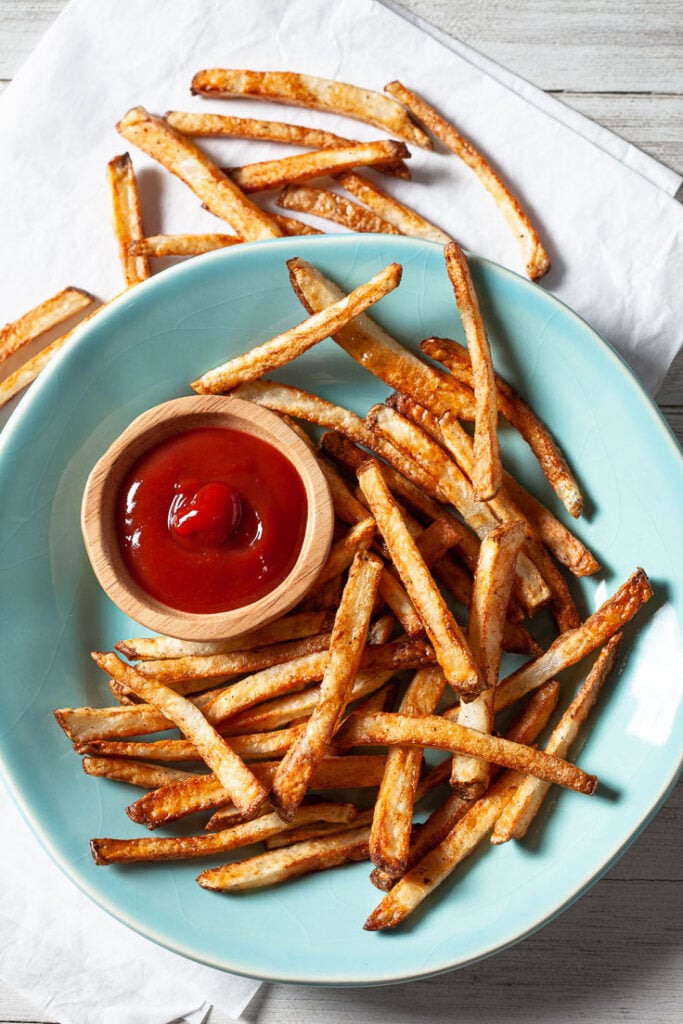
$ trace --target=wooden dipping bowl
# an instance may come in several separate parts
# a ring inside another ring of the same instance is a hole
[[[81,510],[81,526],[86,549],[96,577],[111,600],[133,620],[159,633],[181,639],[206,641],[228,639],[261,626],[279,617],[297,604],[315,581],[328,555],[332,537],[334,513],[327,483],[313,453],[302,439],[275,414],[255,404],[227,396],[190,396],[166,402],[142,413],[114,442],[93,468],[86,483]],[[308,507],[307,523],[299,556],[289,575],[267,595],[243,607],[219,613],[201,614],[177,610],[155,599],[140,586],[128,570],[118,543],[116,527],[116,503],[120,487],[127,472],[144,452],[170,436],[192,428],[208,426],[233,429],[254,435],[277,448],[294,465],[304,485]]]

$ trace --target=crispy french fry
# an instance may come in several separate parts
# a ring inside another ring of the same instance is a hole
[[[490,532],[481,543],[478,568],[475,574],[468,633],[471,650],[483,677],[485,688],[475,700],[462,706],[458,720],[459,724],[487,733],[493,731],[494,695],[497,683],[502,649],[503,630],[507,609],[511,594],[517,558],[525,537],[525,528],[522,522],[504,524]],[[453,758],[451,786],[469,799],[480,796],[488,787],[490,775],[488,762],[455,754]]]
[[[208,767],[212,769],[230,794],[234,803],[246,815],[254,815],[267,796],[267,791],[230,747],[226,740],[217,733],[199,710],[192,703],[156,681],[144,676],[131,666],[123,664],[115,654],[94,652],[93,658],[100,667],[171,719],[197,748]]]
[[[439,415],[450,408],[462,416],[473,415],[474,403],[471,389],[462,385],[450,374],[445,373],[426,363],[395,340],[368,315],[361,315],[333,334],[335,342],[366,369],[390,386],[407,393]],[[317,312],[338,301],[345,293],[308,262],[298,257],[287,261],[292,285],[297,296],[309,313]]]
[[[370,857],[374,864],[393,875],[401,875],[406,868],[412,827],[413,808],[423,756],[421,748],[394,747],[388,752],[385,773],[375,803],[370,842]],[[441,668],[433,666],[418,670],[407,689],[399,707],[399,712],[404,715],[419,714],[430,714],[434,711],[443,691],[446,681]]]
[[[280,214],[272,213],[273,219],[280,228],[282,232],[285,236],[293,236],[316,235],[323,234],[320,230],[297,219]]]
[[[117,125],[119,133],[179,178],[193,191],[212,213],[229,223],[237,235],[248,241],[282,236],[282,232],[271,216],[257,206],[245,196],[241,189],[186,137],[179,134],[165,121],[149,113],[141,106],[129,110]]]
[[[49,330],[63,323],[86,308],[94,301],[94,297],[84,290],[69,286],[24,314],[16,320],[5,325],[0,331],[0,361],[4,360]]]
[[[340,185],[359,199],[384,221],[389,223],[401,234],[428,239],[444,245],[451,241],[449,236],[408,207],[390,195],[366,177],[353,171],[349,171],[336,176]]]
[[[264,840],[289,828],[320,821],[349,823],[358,815],[354,804],[334,802],[320,802],[299,808],[290,824],[284,822],[276,813],[264,814],[252,820],[213,833],[191,836],[151,837],[128,839],[96,838],[90,842],[91,853],[96,864],[101,865],[173,860],[205,856],[226,852]]]
[[[191,88],[192,94],[226,99],[238,97],[258,99],[332,112],[372,124],[419,146],[430,149],[431,143],[426,133],[414,123],[401,104],[377,92],[345,83],[316,76],[286,72],[262,72],[243,69],[214,69],[200,70],[193,78]]]
[[[266,850],[274,850],[301,842],[338,835],[372,823],[372,808],[359,812],[355,818],[348,824],[335,824],[323,822],[289,829],[265,841]]]
[[[446,604],[409,532],[381,474],[381,470],[375,461],[368,461],[360,470],[357,477],[401,579],[423,622],[428,635],[435,649],[435,654],[447,680],[458,693],[470,698],[482,689],[482,682],[462,632]]]
[[[310,317],[302,323],[205,374],[191,385],[199,393],[213,393],[230,390],[240,384],[255,380],[261,375],[289,362],[325,338],[397,287],[401,278],[400,264],[392,263],[333,305]]]
[[[607,643],[600,653],[580,690],[555,727],[545,747],[546,752],[561,757],[566,757],[582,726],[596,702],[617,658],[622,634],[616,634]],[[548,783],[528,777],[521,782],[503,808],[494,828],[491,841],[494,845],[523,837],[541,807],[549,788]]]
[[[397,81],[385,85],[385,91],[404,104],[415,117],[472,169],[491,195],[508,223],[520,248],[528,276],[536,281],[546,273],[550,265],[549,257],[540,240],[538,234],[517,198],[504,183],[485,158],[454,126],[438,114],[436,110],[417,95]]]
[[[151,765],[142,760],[109,756],[85,756],[82,761],[82,766],[85,773],[92,776],[106,778],[152,790],[170,783],[184,781],[194,776],[190,773],[164,765]]]
[[[191,256],[242,243],[242,239],[235,235],[215,233],[205,233],[203,234],[161,234],[142,238],[129,244],[128,251],[130,257],[155,257],[178,256]]]
[[[543,654],[506,677],[499,685],[496,692],[496,711],[506,707],[542,683],[578,662],[585,656],[603,644],[624,626],[652,596],[652,590],[646,573],[639,567],[624,584],[578,627],[559,636]]]
[[[276,773],[271,792],[271,800],[285,819],[289,820],[304,797],[315,767],[323,758],[344,713],[361,660],[382,569],[382,561],[375,556],[361,550],[355,555],[334,624],[330,643],[329,658],[320,687],[320,697],[303,733],[291,746]]]
[[[227,136],[300,146],[313,149],[323,149],[345,147],[354,144],[354,140],[339,136],[327,131],[284,122],[231,116],[216,113],[169,111],[165,115],[165,120],[180,134],[196,137],[222,137]]]
[[[101,739],[120,738],[147,734],[174,728],[174,723],[164,714],[147,704],[99,708],[86,707],[58,709],[54,711],[54,717],[69,739],[75,744],[90,742]]]
[[[107,178],[111,197],[113,226],[126,286],[130,287],[151,276],[151,267],[146,253],[131,253],[130,245],[144,238],[144,233],[137,182],[131,159],[129,153],[124,153],[111,160],[107,166]]]
[[[416,717],[389,713],[376,713],[360,718],[350,717],[337,737],[338,745],[345,747],[385,744],[412,745],[465,753],[545,779],[590,796],[597,786],[597,779],[568,762],[532,748],[474,730],[433,715]]]
[[[161,739],[152,741],[139,741],[99,740],[74,744],[77,753],[95,757],[149,759],[155,761],[186,762],[201,762],[201,756],[195,745],[185,739]],[[278,730],[230,737],[230,746],[243,760],[265,759],[284,754],[303,726],[299,725]]]
[[[368,550],[373,540],[375,532],[375,524],[372,518],[368,517],[350,528],[345,535],[332,545],[327,560],[315,582],[307,593],[308,597],[322,589],[330,580],[337,576],[350,566],[358,550]]]
[[[583,507],[583,498],[578,484],[559,446],[546,426],[521,397],[500,375],[496,375],[496,388],[499,411],[517,430],[533,451],[548,482],[573,517],[579,517]],[[422,342],[420,347],[428,355],[447,366],[461,384],[471,384],[473,371],[468,351],[460,344],[449,339],[430,338]],[[582,565],[582,558],[577,562]],[[586,568],[582,574],[590,570]]]
[[[244,193],[270,190],[320,177],[326,175],[334,175],[353,167],[382,165],[410,158],[410,153],[404,143],[391,140],[378,141],[320,150],[226,169],[228,174]]]
[[[332,191],[311,186],[295,185],[287,185],[277,198],[277,204],[280,208],[302,212],[338,223],[355,232],[400,234],[400,231],[389,222],[370,210]]]
[[[495,375],[487,332],[466,258],[462,250],[456,242],[451,242],[443,249],[449,278],[453,287],[457,304],[466,338],[472,366],[472,378],[475,402],[474,461],[471,479],[476,497],[481,500],[489,500],[497,494],[502,482],[502,470],[497,430],[497,404]]]

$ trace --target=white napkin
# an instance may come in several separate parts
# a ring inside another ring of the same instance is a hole
[[[189,96],[191,75],[202,66],[224,66],[295,70],[343,79],[377,89],[396,77],[425,96],[490,156],[534,216],[554,264],[543,285],[579,312],[624,355],[652,391],[656,390],[683,340],[683,208],[672,198],[681,180],[652,160],[456,41],[423,30],[374,0],[291,0],[286,5],[276,0],[148,0],[143,4],[121,4],[120,0],[72,0],[0,100],[0,222],[3,228],[0,268],[3,290],[0,320],[9,320],[70,282],[108,298],[123,287],[111,231],[105,171],[107,160],[127,147],[113,126],[129,107],[140,103],[158,114],[170,109],[209,110],[323,126],[355,138],[377,138],[377,129],[324,114],[245,101],[207,101]],[[94,906],[63,877],[39,847],[7,800],[0,796],[4,838],[0,855],[0,975],[64,1024],[115,1021],[165,1024],[179,1018],[200,1022],[212,1003],[237,1017],[258,985],[190,962],[133,934]],[[457,159],[437,152],[413,151],[413,182],[392,182],[387,186],[473,251],[520,271],[520,258],[506,224],[477,180]],[[184,187],[134,150],[147,232],[222,230]],[[233,165],[273,156],[272,146],[223,139],[205,144],[208,150]],[[115,958],[97,956],[105,945],[116,952]]]

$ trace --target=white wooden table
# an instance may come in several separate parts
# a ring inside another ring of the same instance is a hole
[[[384,988],[349,990],[264,985],[244,1015],[252,1024],[302,1024],[323,1021],[327,1024],[374,1021],[384,1024],[457,1021],[461,1024],[584,1024],[679,1024],[683,1019],[683,952],[681,948],[683,786],[679,786],[649,828],[605,878],[555,922],[521,944],[478,965],[428,981]],[[677,171],[683,171],[683,19],[679,0],[592,0],[478,0],[403,0],[404,6],[490,56],[637,145]],[[0,91],[11,78],[67,0],[0,0]],[[683,436],[683,361],[680,357],[656,398],[680,441]],[[29,1003],[0,982],[0,1024],[46,1022],[49,1018],[36,1016]],[[230,1018],[217,1007],[210,1015],[208,1024],[225,1024]]]

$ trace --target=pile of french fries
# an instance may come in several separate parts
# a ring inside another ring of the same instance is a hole
[[[466,347],[444,338],[423,341],[424,358],[400,345],[366,311],[400,284],[401,267],[392,263],[347,294],[302,258],[287,262],[293,288],[308,315],[300,324],[202,374],[192,384],[198,393],[224,393],[261,404],[284,417],[309,442],[328,481],[336,515],[336,536],[326,566],[298,609],[258,631],[224,643],[190,643],[163,637],[124,639],[111,651],[92,654],[107,677],[116,706],[60,709],[54,714],[91,775],[127,782],[148,790],[126,809],[132,821],[153,829],[202,813],[210,817],[197,834],[92,839],[92,857],[102,866],[215,855],[223,862],[202,871],[196,880],[203,888],[232,893],[266,886],[353,861],[371,861],[371,882],[385,894],[364,925],[370,931],[399,925],[490,833],[494,845],[524,836],[552,783],[590,796],[598,780],[566,758],[615,661],[623,628],[653,593],[641,568],[583,622],[564,574],[595,574],[599,562],[567,526],[502,468],[497,419],[503,415],[528,443],[552,489],[573,517],[583,508],[580,488],[550,431],[508,384],[498,377],[466,258],[454,241],[444,247],[444,271],[453,285],[453,318],[462,322]],[[363,417],[298,388],[266,378],[327,336],[395,393]],[[557,675],[598,651],[578,694],[562,693]],[[556,625],[556,638],[543,650],[527,628],[527,620],[547,609]],[[528,656],[520,668],[501,678],[502,651]],[[237,850],[263,842],[265,851],[235,860]],[[302,424],[323,428],[317,447]],[[543,748],[536,743],[554,715],[554,725]],[[436,763],[425,760],[425,751],[446,752]],[[432,809],[426,818],[420,802],[430,796]],[[500,713],[517,706],[513,723]]]
[[[321,233],[321,228],[291,215],[291,211],[311,215],[318,224],[331,221],[351,231],[405,234],[447,244],[450,236],[392,195],[376,179],[409,178],[410,144],[431,151],[434,139],[473,170],[505,218],[519,246],[527,274],[536,281],[549,269],[549,258],[537,232],[513,193],[474,145],[417,94],[397,81],[386,85],[384,93],[343,82],[303,74],[213,68],[199,71],[191,82],[192,95],[223,100],[248,98],[304,107],[366,122],[393,137],[364,142],[300,124],[201,112],[168,111],[162,118],[137,105],[126,113],[116,126],[123,138],[181,180],[221,222],[221,232],[146,235],[132,156],[127,152],[113,158],[106,167],[114,230],[126,289],[150,277],[153,259],[171,256],[185,257],[258,239]],[[13,358],[0,385],[0,407],[29,385],[72,336],[75,319],[96,317],[103,304],[82,289],[68,287],[0,330],[0,365],[30,344],[35,353],[20,366]],[[197,141],[208,137],[252,139],[309,151],[241,166],[220,166],[203,151]]]

